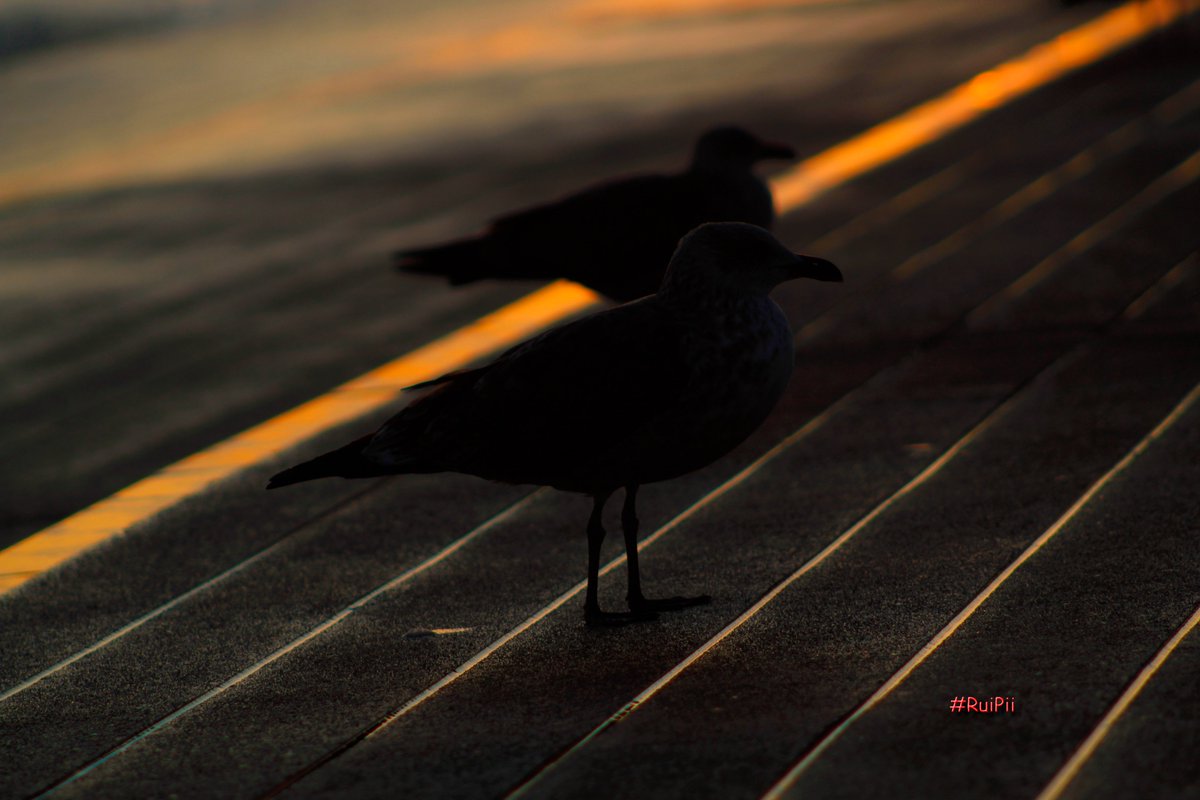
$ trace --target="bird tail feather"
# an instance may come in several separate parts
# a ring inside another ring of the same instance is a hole
[[[377,466],[363,457],[362,451],[373,436],[368,435],[334,451],[329,452],[285,470],[271,477],[266,489],[274,489],[300,482],[327,477],[360,478],[387,474]]]
[[[451,285],[460,285],[480,280],[488,273],[485,242],[477,238],[470,238],[430,247],[398,251],[393,256],[396,268],[407,273],[435,275],[447,278]]]

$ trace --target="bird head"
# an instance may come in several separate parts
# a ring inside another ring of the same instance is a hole
[[[844,279],[835,265],[820,258],[793,253],[763,228],[740,222],[705,223],[694,229],[681,240],[671,260],[659,296],[683,296],[699,294],[730,297],[765,294],[782,282],[798,278],[840,282]]]
[[[700,137],[695,146],[692,164],[693,169],[709,170],[738,169],[748,169],[759,161],[771,159],[794,159],[796,154],[792,148],[786,145],[762,140],[742,128],[734,126],[723,126],[708,130]]]

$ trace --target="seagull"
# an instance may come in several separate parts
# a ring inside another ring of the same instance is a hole
[[[659,613],[709,602],[708,596],[647,599],[642,592],[638,562],[637,490],[641,485],[675,478],[704,467],[733,449],[759,426],[780,399],[793,369],[793,336],[786,317],[768,294],[778,283],[799,277],[841,282],[841,273],[828,261],[791,252],[766,230],[742,222],[703,224],[680,240],[659,293],[561,325],[515,346],[485,366],[454,372],[410,389],[432,389],[367,436],[273,476],[267,489],[323,477],[362,478],[393,474],[456,472],[513,484],[536,484],[591,496],[594,504],[587,524],[588,562],[585,619],[589,625],[612,625],[654,618]],[[628,564],[628,613],[602,612],[597,596],[603,510],[610,497],[621,487],[625,492],[621,519]]]
[[[741,221],[770,229],[774,219],[773,199],[766,183],[751,171],[757,162],[769,159],[793,159],[796,153],[786,145],[763,141],[741,128],[726,125],[706,131],[697,141],[690,166],[682,173],[630,177],[596,185],[562,199],[499,218],[479,235],[429,247],[396,252],[396,265],[401,271],[445,276],[453,286],[488,278],[519,279],[571,279],[621,303],[654,293],[660,285],[670,256],[680,238],[697,226],[710,221]]]

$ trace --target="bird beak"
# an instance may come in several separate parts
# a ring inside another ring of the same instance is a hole
[[[793,148],[785,144],[774,142],[760,142],[759,160],[772,159],[777,159],[790,160],[796,158],[796,153]]]
[[[807,278],[821,281],[836,282],[843,282],[843,276],[839,269],[832,263],[823,259],[806,255],[796,254],[795,259],[790,266],[789,278]]]

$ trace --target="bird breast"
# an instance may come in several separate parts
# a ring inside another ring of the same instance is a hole
[[[718,309],[705,323],[689,328],[683,350],[691,377],[674,414],[657,420],[635,456],[644,482],[668,479],[701,468],[728,452],[755,431],[781,398],[793,369],[794,354],[791,330],[784,314],[770,298],[761,296]]]

